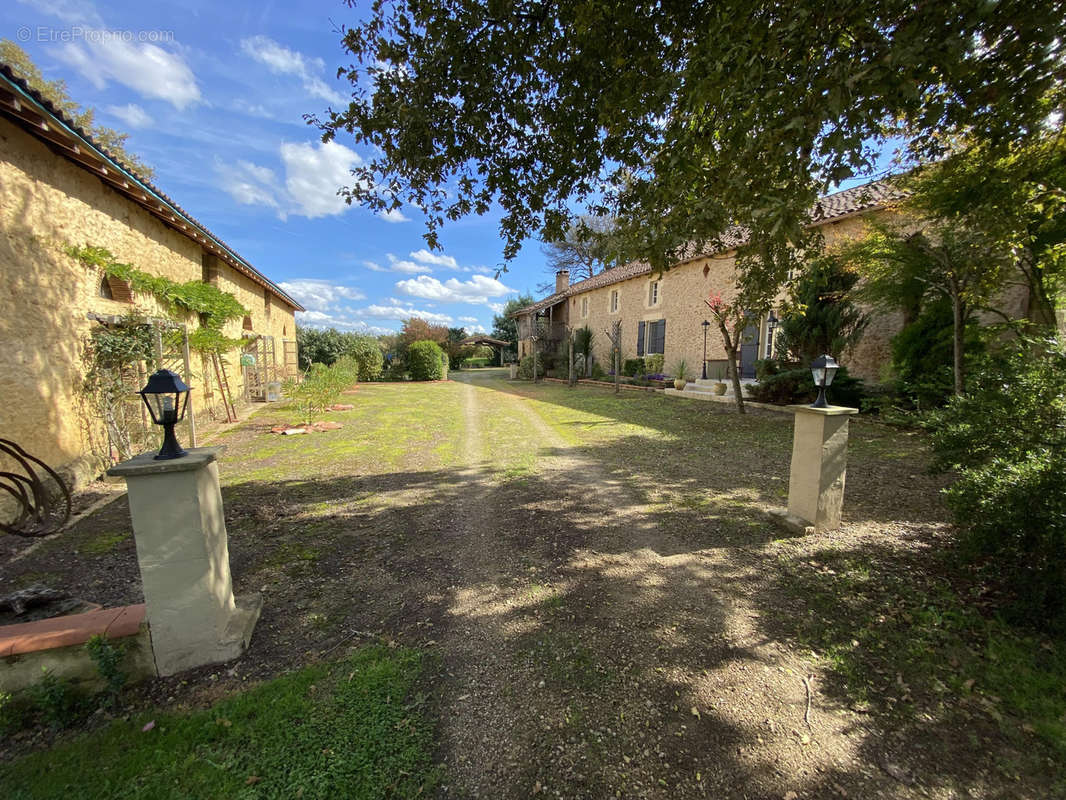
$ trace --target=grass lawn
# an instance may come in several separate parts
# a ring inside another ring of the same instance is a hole
[[[283,408],[269,407],[218,438],[235,590],[263,592],[265,608],[248,653],[235,663],[129,689],[120,712],[132,718],[83,735],[60,734],[53,747],[0,767],[0,796],[52,797],[91,773],[77,796],[156,797],[315,796],[526,796],[534,792],[576,797],[956,797],[1066,797],[1066,642],[1004,623],[996,613],[997,592],[961,565],[940,491],[947,479],[929,474],[924,436],[859,419],[852,421],[843,526],[829,533],[789,538],[768,521],[766,511],[787,501],[791,417],[646,394],[506,381],[499,370],[478,370],[438,384],[362,384],[346,399],[355,409],[328,415],[345,427],[326,433],[281,438],[268,430],[293,416]],[[83,598],[111,605],[141,600],[128,512],[121,498],[11,566],[4,579],[18,586],[44,577]],[[51,735],[22,730],[0,752],[9,759],[53,743]],[[344,649],[370,639],[396,645],[354,650],[347,660]]]
[[[430,793],[439,778],[432,759],[432,732],[424,711],[424,698],[413,691],[422,673],[421,655],[410,650],[368,645],[343,661],[307,667],[227,698],[206,709],[187,713],[140,712],[95,732],[0,767],[0,796],[17,800],[21,798],[364,798],[409,797]]]

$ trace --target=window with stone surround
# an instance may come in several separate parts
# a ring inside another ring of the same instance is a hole
[[[583,319],[588,317],[589,313],[589,299],[587,296],[582,298],[581,315]]]
[[[610,313],[618,313],[619,309],[619,290],[612,290],[610,297]]]
[[[648,296],[648,306],[651,307],[657,306],[661,298],[660,285],[660,281],[656,280],[649,283]]]

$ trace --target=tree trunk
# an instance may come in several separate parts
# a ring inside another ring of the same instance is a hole
[[[612,360],[614,376],[615,390],[616,395],[620,393],[620,350],[615,346],[612,350]]]
[[[538,363],[537,354],[536,342],[534,341],[532,351],[533,360],[532,379],[535,384],[537,381],[537,367]]]
[[[964,373],[963,369],[965,321],[963,303],[957,293],[952,296],[953,318],[953,352],[954,362],[953,366],[954,380],[954,395],[961,396],[964,392]]]
[[[724,321],[719,320],[719,327],[725,347],[729,369],[731,373],[737,411],[741,414],[746,413],[744,404],[742,387],[740,381],[736,349],[731,335]],[[736,339],[739,343],[739,331]]]

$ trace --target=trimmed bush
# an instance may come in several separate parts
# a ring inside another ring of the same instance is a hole
[[[818,393],[810,370],[768,359],[757,363],[756,368],[760,381],[749,390],[752,399],[758,402],[783,405],[813,402]],[[827,392],[830,404],[859,408],[864,395],[863,380],[849,376],[846,367],[841,367]]]
[[[638,376],[642,376],[648,372],[644,358],[637,358],[633,359],[628,359],[624,360],[622,368],[622,375],[627,377]]]
[[[413,343],[409,346],[407,354],[407,369],[412,380],[420,381],[441,380],[446,379],[447,367],[447,356],[436,342],[428,340],[421,340]]]
[[[664,354],[655,354],[644,357],[645,369],[645,374],[655,375],[656,374],[662,374],[664,370]]]

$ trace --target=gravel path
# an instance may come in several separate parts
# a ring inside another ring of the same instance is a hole
[[[457,589],[447,610],[442,650],[448,689],[442,717],[444,747],[456,797],[521,797],[539,794],[562,797],[687,797],[918,796],[876,764],[866,763],[857,751],[869,732],[854,711],[826,706],[817,693],[818,677],[800,656],[764,634],[747,592],[756,581],[762,557],[755,547],[691,547],[691,533],[672,527],[668,517],[643,504],[635,489],[611,477],[592,456],[565,442],[523,396],[481,387],[476,375],[462,374],[464,431],[461,455],[467,482],[446,537],[458,568]],[[518,497],[526,514],[502,507],[492,471],[487,469],[482,419],[490,404],[504,404],[527,426],[529,441],[537,446],[538,498]]]

